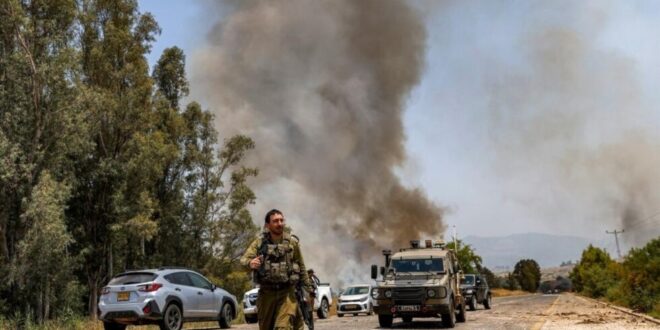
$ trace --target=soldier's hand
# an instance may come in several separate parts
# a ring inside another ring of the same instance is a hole
[[[249,264],[250,268],[254,270],[258,269],[261,265],[262,261],[262,256],[258,256],[251,260]]]

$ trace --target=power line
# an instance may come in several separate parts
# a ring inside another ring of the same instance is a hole
[[[623,229],[619,231],[617,231],[616,229],[612,232],[606,230],[606,233],[609,234],[614,234],[617,248],[618,259],[619,259],[623,258],[621,256],[620,247],[619,245],[618,234],[624,233],[622,232],[626,231]]]

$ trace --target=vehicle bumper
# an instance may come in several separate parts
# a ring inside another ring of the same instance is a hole
[[[245,316],[257,316],[257,307],[255,306],[251,306],[253,307],[244,307],[244,308],[243,312]]]
[[[378,305],[374,304],[373,309],[376,314],[381,315],[392,315],[395,317],[404,316],[427,317],[437,317],[441,314],[445,314],[449,312],[449,304],[448,299],[445,303],[444,299],[434,299],[432,300],[428,300],[424,303],[417,304],[420,306],[419,311],[402,311],[397,308],[400,305],[396,305],[391,301],[379,301]]]
[[[343,302],[337,304],[337,314],[340,315],[348,314],[365,313],[370,313],[369,302],[367,301],[358,301],[356,302]]]
[[[102,321],[110,321],[118,323],[131,324],[150,324],[155,323],[162,319],[162,312],[155,300],[151,300],[143,302],[120,304],[111,304],[99,303],[99,319]]]

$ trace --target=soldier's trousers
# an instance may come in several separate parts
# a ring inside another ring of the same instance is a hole
[[[295,296],[295,289],[291,287],[286,289],[273,290],[263,288],[259,290],[257,301],[257,308],[259,327],[260,330],[300,330],[304,329],[304,321],[298,311],[298,305]]]

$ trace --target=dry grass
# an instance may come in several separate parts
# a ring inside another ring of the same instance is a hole
[[[492,290],[491,288],[492,296],[495,297],[505,297],[512,296],[529,295],[530,293],[525,291],[519,290],[511,290],[499,288],[493,288]]]

